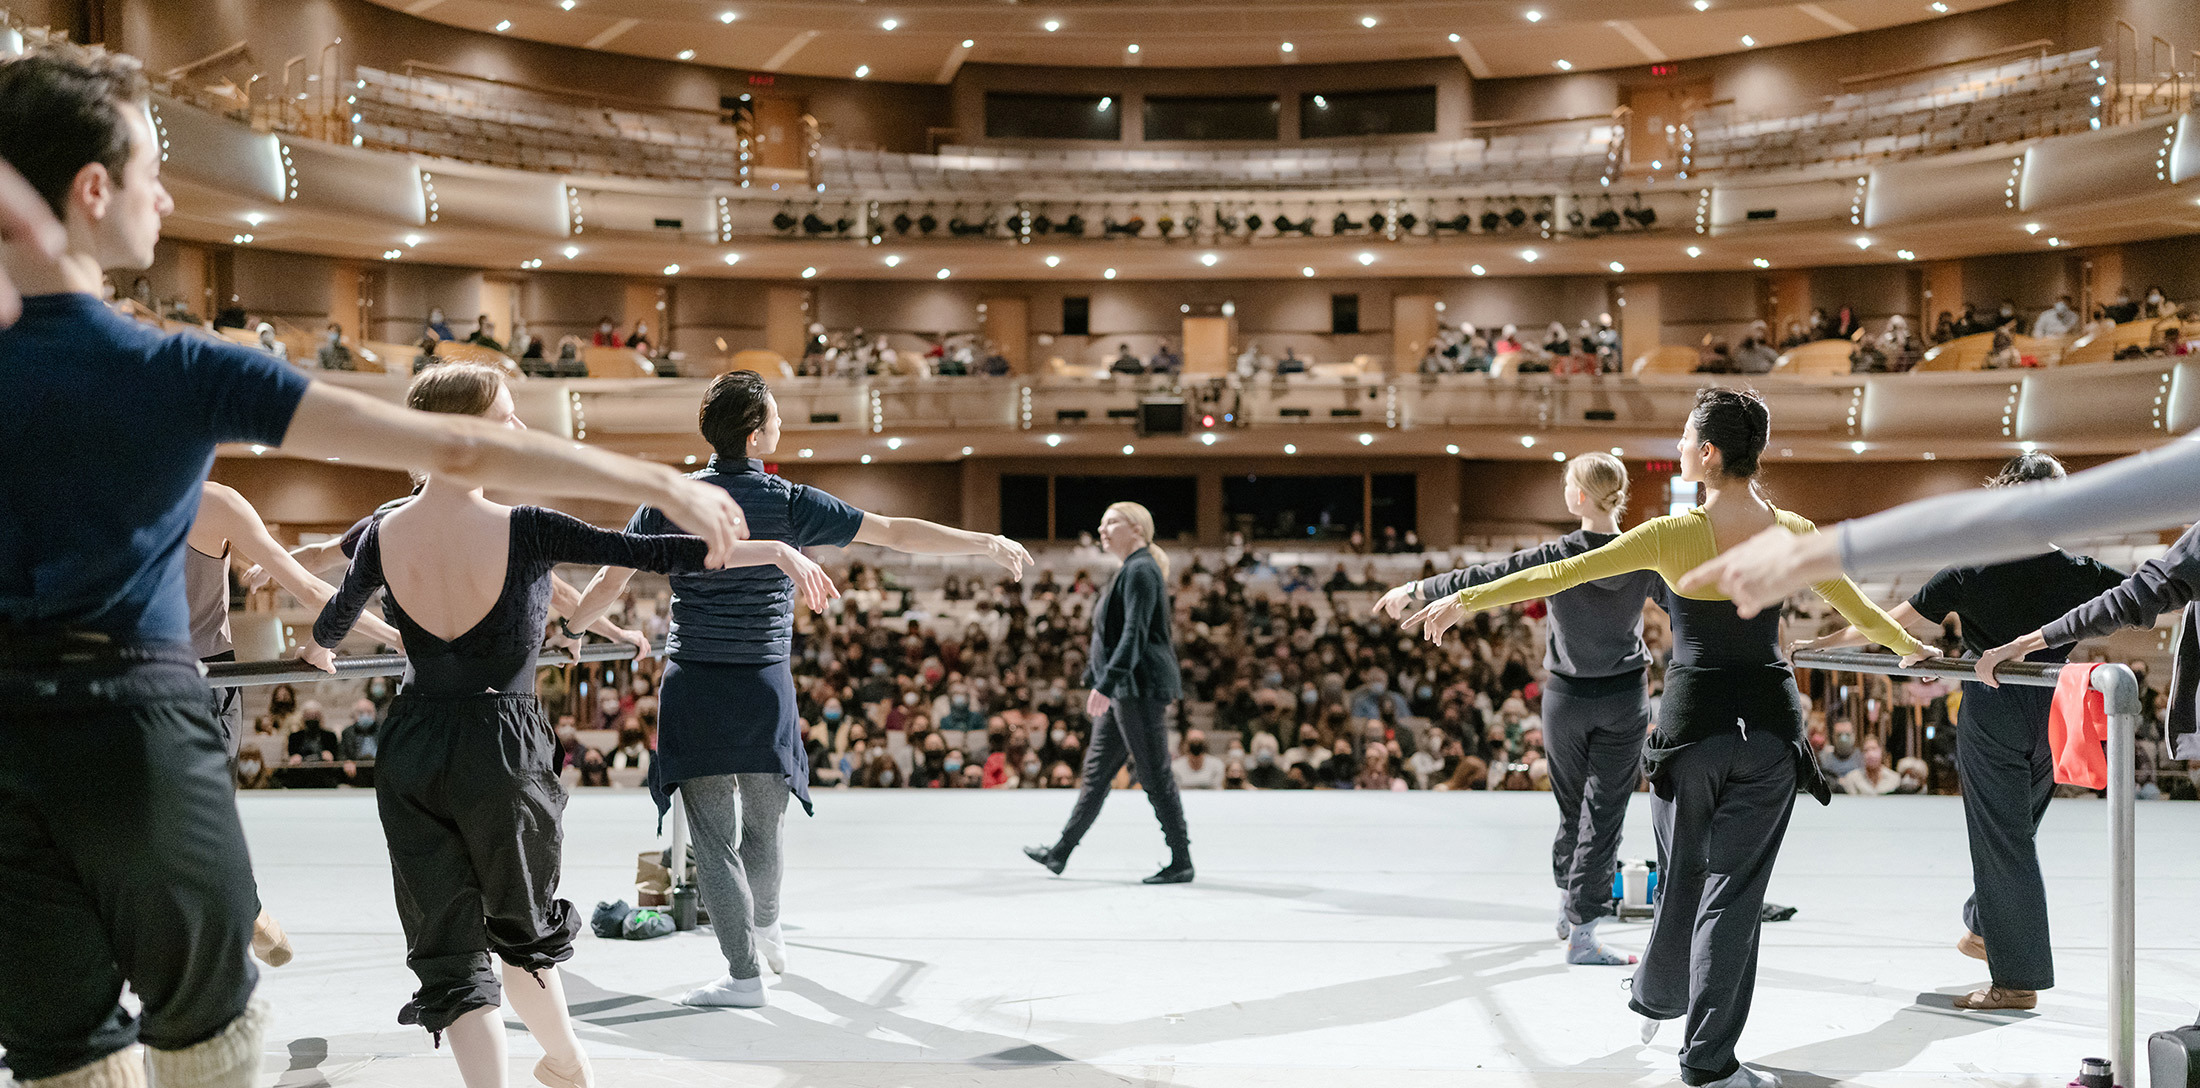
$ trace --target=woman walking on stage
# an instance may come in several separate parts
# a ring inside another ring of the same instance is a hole
[[[703,569],[707,548],[693,536],[643,536],[601,530],[553,510],[493,504],[465,483],[431,476],[417,498],[367,526],[338,594],[323,608],[303,658],[333,672],[332,654],[373,594],[387,587],[386,611],[408,650],[407,671],[380,731],[376,790],[411,967],[421,984],[398,1018],[448,1037],[467,1088],[503,1088],[508,1063],[492,951],[504,962],[502,994],[546,1053],[534,1071],[538,1081],[561,1088],[591,1086],[590,1065],[572,1030],[559,971],[583,922],[570,902],[557,898],[565,791],[558,779],[558,750],[534,688],[537,656],[547,615],[550,570],[559,563],[611,563],[666,572]],[[407,390],[409,408],[481,417],[522,429],[498,370],[471,364],[442,364],[423,372]],[[733,563],[775,562],[786,550],[747,541],[732,547]]]
[[[1181,696],[1181,674],[1172,634],[1173,614],[1167,588],[1169,558],[1154,541],[1154,518],[1144,506],[1120,501],[1108,507],[1098,528],[1101,545],[1124,563],[1093,615],[1091,656],[1085,679],[1091,687],[1086,706],[1093,723],[1077,800],[1061,835],[1051,847],[1026,847],[1025,854],[1057,875],[1100,812],[1114,777],[1128,756],[1161,824],[1172,857],[1165,867],[1143,881],[1148,884],[1187,883],[1194,877],[1183,810],[1168,755],[1166,709]]]
[[[1957,949],[1989,964],[1991,984],[1955,999],[1956,1007],[1968,1009],[2031,1009],[2039,991],[2054,985],[2045,888],[2034,839],[2055,786],[2048,742],[2052,688],[2022,686],[1994,687],[1966,681],[1959,709],[1955,763],[1962,789],[1975,891],[1962,908],[1966,932]],[[2054,549],[2036,556],[1982,567],[1951,567],[1936,574],[1892,614],[1908,628],[1933,637],[1947,615],[1960,616],[1965,651],[1982,657],[2020,635],[2041,628],[2125,581],[2123,574],[2092,559]],[[2035,452],[2013,458],[1988,486],[1998,488],[2065,477],[2064,467],[2050,454]],[[1796,648],[1829,649],[1860,644],[1866,636],[1854,626]],[[2070,645],[2035,647],[2024,660],[2047,663],[2066,662]]]
[[[1645,679],[1651,656],[1642,638],[1644,602],[1662,601],[1663,582],[1647,568],[1577,586],[1550,597],[1542,719],[1552,790],[1561,814],[1553,849],[1553,876],[1562,894],[1558,931],[1569,943],[1566,962],[1578,965],[1629,965],[1635,958],[1608,950],[1594,937],[1598,921],[1608,914],[1625,809],[1641,778],[1641,752],[1651,719]],[[1511,574],[1592,551],[1616,540],[1629,488],[1625,466],[1609,454],[1587,453],[1568,462],[1564,488],[1567,510],[1582,519],[1582,528],[1556,540],[1500,559],[1395,587],[1376,603],[1376,611],[1398,620],[1410,605],[1422,605]]]
[[[1779,612],[1771,609],[1746,622],[1723,596],[1671,594],[1674,647],[1657,728],[1644,747],[1662,880],[1650,940],[1633,979],[1630,1008],[1643,1016],[1646,1043],[1662,1020],[1687,1017],[1680,1055],[1682,1080],[1688,1085],[1751,1088],[1777,1084],[1777,1077],[1739,1064],[1733,1053],[1753,998],[1761,906],[1800,781],[1824,804],[1831,794],[1802,736],[1801,699],[1779,646]],[[1700,392],[1679,444],[1682,480],[1706,485],[1707,501],[1686,513],[1652,519],[1596,550],[1502,578],[1431,605],[1406,621],[1408,627],[1424,625],[1432,642],[1473,611],[1556,594],[1584,583],[1642,569],[1655,570],[1669,585],[1717,553],[1775,525],[1808,532],[1810,523],[1763,500],[1752,483],[1769,436],[1769,412],[1752,392],[1711,387]],[[1844,578],[1811,587],[1853,623],[1911,663],[1931,654]]]

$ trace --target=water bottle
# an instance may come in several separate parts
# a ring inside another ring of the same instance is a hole
[[[2081,1059],[2080,1071],[2076,1080],[2072,1083],[2083,1088],[2114,1088],[2110,1060],[2103,1058],[2088,1057]]]
[[[678,931],[686,932],[696,928],[698,908],[698,890],[692,885],[682,885],[674,888],[672,894],[671,915]]]

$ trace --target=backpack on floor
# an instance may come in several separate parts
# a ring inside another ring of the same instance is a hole
[[[2200,1088],[2200,1021],[2193,1025],[2159,1032],[2149,1036],[2146,1049],[2151,1088]]]

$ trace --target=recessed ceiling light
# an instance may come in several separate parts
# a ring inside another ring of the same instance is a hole
[[[1364,266],[1370,266],[1376,259],[1374,253],[1363,251],[1357,255],[1358,262]]]
[[[1113,99],[1111,95],[1104,95],[1099,101],[1096,106],[1096,112],[1106,113],[1112,106]]]
[[[887,446],[890,450],[899,450],[903,444],[903,440],[899,437],[889,437],[886,442]]]
[[[974,451],[974,447],[966,445],[961,448],[961,452],[963,456],[970,456]]]
[[[937,270],[935,275],[937,279],[943,280],[949,278],[951,274],[950,269],[944,267]]]
[[[1044,440],[1046,445],[1050,447],[1058,447],[1063,440],[1061,434],[1048,434]]]
[[[574,259],[582,252],[578,246],[568,245],[561,251],[563,256],[567,259]]]
[[[1770,267],[1770,261],[1765,258],[1759,257],[1753,259],[1752,263],[1754,267],[1762,269]]]
[[[1357,437],[1357,441],[1364,446],[1371,445],[1374,440],[1374,436],[1370,433],[1362,432]]]
[[[688,465],[693,465],[698,463],[699,458],[695,455],[687,455],[684,460],[684,463]]]
[[[1049,19],[1043,23],[1043,29],[1048,32],[1057,32],[1061,26],[1060,20]]]
[[[800,274],[801,278],[806,279],[815,278],[818,274],[818,269],[813,266],[804,268]]]
[[[871,70],[868,65],[860,65],[855,70],[854,77],[860,79],[865,78],[869,75]]]
[[[1448,39],[1450,42],[1455,44],[1461,41],[1461,36],[1457,33],[1452,33],[1448,35]]]
[[[1280,51],[1287,54],[1295,51],[1295,44],[1289,41],[1281,42]]]
[[[973,48],[975,44],[974,39],[963,39],[960,46],[965,49]]]
[[[888,268],[896,267],[901,263],[902,259],[900,255],[889,255],[883,258],[883,262]]]
[[[561,0],[559,5],[561,9],[570,12],[576,7],[576,0]]]
[[[675,262],[664,267],[663,274],[667,276],[672,276],[677,275],[680,271],[681,266]]]
[[[1531,435],[1522,435],[1519,440],[1521,445],[1525,448],[1533,448],[1536,443],[1535,437]]]
[[[1135,453],[1135,447],[1130,444],[1125,444],[1122,448],[1122,453],[1125,455],[1131,455]]]
[[[1685,251],[1687,256],[1691,258],[1699,258],[1703,252],[1699,247],[1693,246],[1688,246]]]
[[[423,241],[422,236],[416,233],[409,233],[403,237],[404,244],[408,247],[415,247]]]
[[[1623,448],[1619,447],[1612,447],[1609,452],[1614,457],[1623,457],[1625,456]]]
[[[1469,269],[1470,273],[1476,276],[1482,276],[1486,274],[1486,268],[1482,265],[1478,263],[1470,265]]]
[[[1378,20],[1374,15],[1363,16],[1360,20],[1360,24],[1365,28],[1371,29],[1378,25]]]
[[[871,464],[873,460],[872,454],[864,454],[859,458],[859,462],[866,465]]]
[[[507,31],[511,28],[512,22],[508,19],[499,21],[494,28],[499,34]]]
[[[2059,247],[2061,243],[2060,237],[2050,237],[2047,244],[2052,247]]]
[[[1899,249],[1896,254],[1899,259],[1906,261],[1914,260],[1916,256],[1913,250],[1905,249]]]
[[[737,13],[729,10],[721,13],[718,17],[720,22],[724,24],[730,24],[737,20]]]
[[[1295,444],[1287,443],[1284,447],[1284,452],[1288,455],[1294,455],[1298,452]]]
[[[1868,250],[1873,243],[1869,237],[1860,236],[1854,240],[1857,247],[1861,250]]]
[[[246,213],[243,217],[248,224],[255,227],[259,226],[266,218],[264,214],[256,211]]]
[[[2035,222],[2028,222],[2021,227],[2027,234],[2037,234],[2042,228],[2042,224]]]
[[[1103,279],[1108,280],[1112,280],[1116,278],[1116,269],[1112,268],[1103,269]]]
[[[730,266],[738,263],[740,259],[740,254],[729,252],[723,256],[724,263]]]
[[[1520,254],[1521,259],[1527,262],[1532,263],[1539,259],[1539,255],[1535,249],[1523,249]]]
[[[696,55],[695,49],[683,49],[676,54],[677,59],[684,61],[692,60]]]
[[[1217,440],[1217,436],[1211,431],[1200,434],[1200,441],[1205,445],[1212,446]]]
[[[1938,0],[1928,5],[1929,9],[1937,13],[1946,13],[1950,10],[1947,4]]]
[[[882,21],[880,25],[882,29],[889,32],[897,29],[900,24],[898,19],[889,18]]]
[[[1531,23],[1539,22],[1543,17],[1542,13],[1537,10],[1530,10],[1524,13],[1524,18]]]
[[[1201,255],[1200,260],[1201,264],[1208,267],[1212,267],[1217,264],[1219,258],[1217,254],[1209,252]]]
[[[1562,451],[1554,451],[1552,454],[1552,459],[1557,462],[1563,462],[1567,459],[1567,455]]]
[[[1694,0],[1693,5],[1694,9],[1700,12],[1709,10],[1710,5],[1709,0]]]
[[[1609,270],[1614,273],[1624,273],[1625,267],[1620,261],[1613,261],[1608,263]]]
[[[1863,453],[1867,447],[1866,443],[1860,441],[1856,441],[1849,444],[1852,452],[1859,454]]]
[[[1565,59],[1560,59],[1554,62],[1556,68],[1565,71],[1570,71],[1573,67],[1572,61]]]
[[[1447,444],[1445,448],[1446,454],[1456,456],[1460,451],[1460,447],[1455,444]]]
[[[1136,54],[1140,53],[1141,49],[1140,45],[1136,43],[1131,43],[1126,46],[1126,51],[1131,54]]]
[[[1059,266],[1062,258],[1058,255],[1048,255],[1045,259],[1045,264],[1050,268]]]
[[[1740,39],[1741,44],[1745,47],[1754,47],[1757,43],[1753,36],[1749,35],[1743,35]]]

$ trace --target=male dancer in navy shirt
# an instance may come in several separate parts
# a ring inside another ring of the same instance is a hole
[[[19,321],[0,334],[0,380],[14,403],[0,418],[0,457],[15,467],[0,477],[0,865],[0,1039],[17,1078],[42,1088],[141,1087],[147,1061],[162,1088],[246,1088],[256,1077],[267,1015],[247,953],[257,901],[219,729],[190,647],[182,552],[218,442],[257,442],[301,455],[461,476],[482,485],[631,501],[636,491],[710,544],[712,566],[747,529],[727,492],[655,466],[473,419],[416,412],[308,379],[279,359],[198,336],[167,336],[116,316],[99,301],[104,270],[148,268],[170,200],[159,178],[159,149],[146,115],[147,84],[135,59],[57,45],[0,65],[0,157],[22,174],[64,229],[56,254],[21,216],[0,216],[0,264],[24,296]],[[135,1017],[118,1002],[125,981],[141,1002]]]

